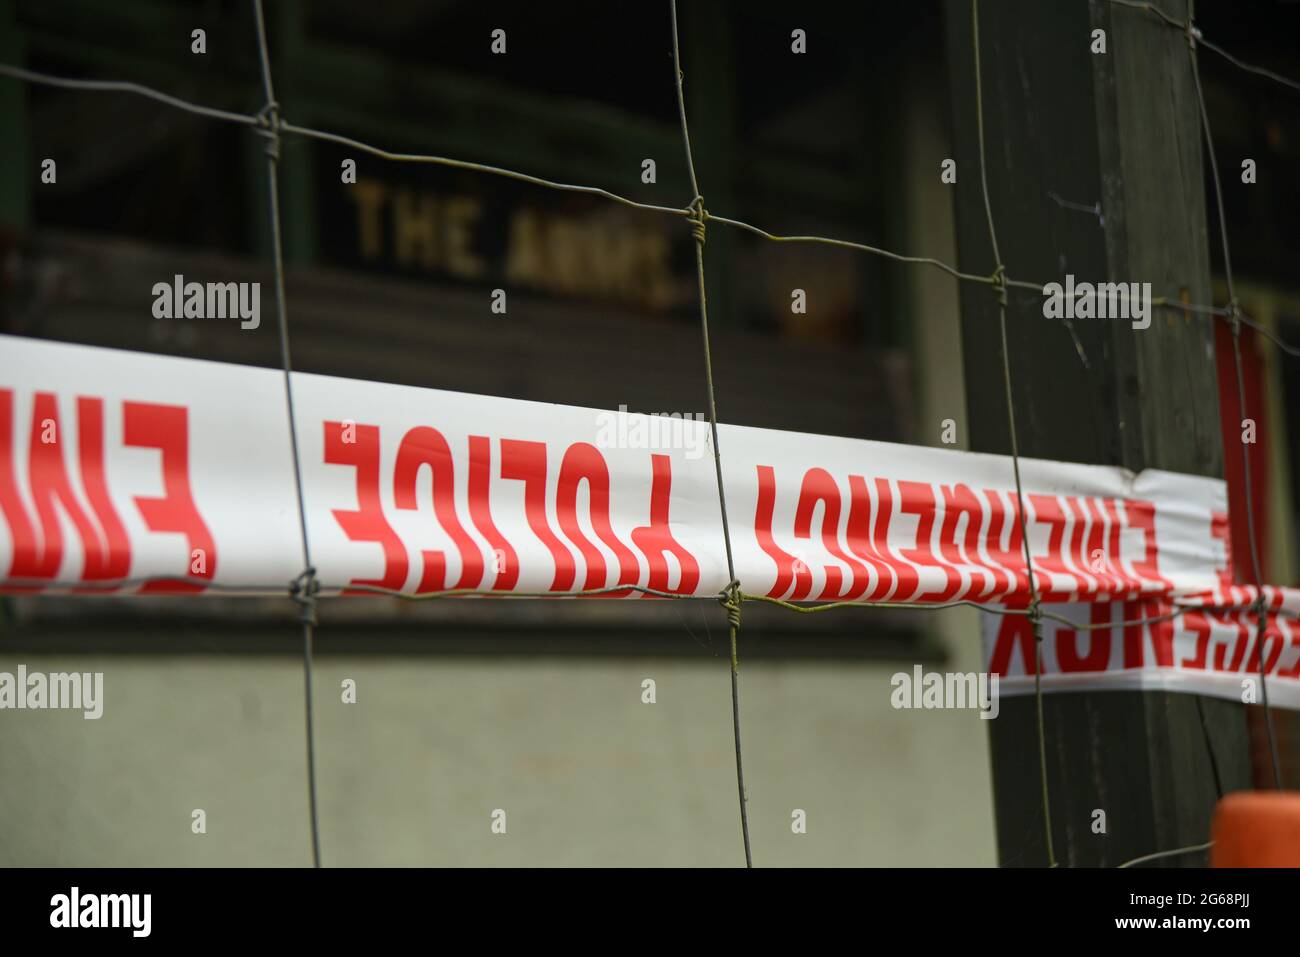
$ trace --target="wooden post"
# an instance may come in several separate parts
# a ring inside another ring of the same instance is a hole
[[[987,0],[978,7],[989,200],[1008,277],[1034,281],[1151,282],[1153,295],[1207,304],[1211,293],[1199,116],[1186,36],[1143,11],[1083,0]],[[1075,319],[1072,327],[1043,315],[1041,294],[1012,290],[1008,312],[1009,345],[1020,451],[1023,456],[1223,476],[1211,318],[1157,310],[1146,330],[1118,320]],[[1115,692],[1045,695],[1046,750],[1055,854],[1061,866],[1113,865],[1142,855],[1206,842],[1218,791],[1252,786],[1244,705],[1182,693]],[[1034,698],[1004,699],[1000,717],[989,724],[1000,860],[1006,865],[1046,864]],[[954,191],[960,265],[964,271],[989,275],[994,268],[979,174],[971,0],[946,0],[957,184]],[[963,348],[972,449],[1010,453],[996,298],[989,287],[962,284]],[[1184,0],[1157,0],[1170,16],[1185,19]],[[1205,855],[1187,855],[1166,861],[1169,866],[1204,865]],[[1106,833],[1093,832],[1096,810],[1105,812]],[[1104,31],[1105,52],[1093,52],[1099,30]]]

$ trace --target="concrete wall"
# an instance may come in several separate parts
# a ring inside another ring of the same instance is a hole
[[[325,865],[544,865],[731,866],[741,862],[726,660],[493,658],[369,656],[319,659],[316,674],[321,835]],[[304,865],[309,863],[301,662],[281,656],[0,655],[0,671],[103,671],[105,708],[99,721],[68,711],[0,711],[0,865]],[[897,711],[890,706],[890,675],[907,665],[850,662],[762,661],[742,666],[743,731],[756,865],[990,865],[994,860],[984,722],[973,712]],[[794,807],[807,811],[807,834],[795,836],[789,827]],[[507,834],[493,835],[489,815],[498,807],[507,811]],[[657,703],[641,703],[641,681],[656,679]],[[206,810],[207,834],[191,833],[191,811]],[[341,702],[341,681],[357,680],[357,703]]]

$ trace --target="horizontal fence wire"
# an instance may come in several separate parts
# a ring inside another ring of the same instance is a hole
[[[1203,843],[1144,855],[1121,863],[1117,867],[1121,869],[1130,868],[1153,861],[1207,851],[1213,846],[1214,842],[1210,841]]]
[[[410,602],[449,600],[563,600],[640,594],[662,600],[722,602],[732,594],[726,588],[715,593],[691,594],[667,591],[630,583],[570,591],[507,591],[464,588],[412,592],[364,583],[337,584],[316,580],[313,586],[319,601],[364,594]],[[170,575],[156,575],[51,585],[47,580],[10,578],[0,593],[41,597],[74,593],[81,596],[112,595],[124,589],[140,589],[152,586],[174,586],[174,590],[159,590],[132,597],[175,597],[199,591],[227,597],[260,598],[269,597],[265,583],[238,584],[214,582],[204,578]],[[964,599],[942,602],[913,602],[869,599],[833,600],[802,599],[793,601],[770,595],[742,592],[743,600],[767,603],[801,614],[816,613],[839,609],[939,611],[966,607],[997,616],[1029,616],[1028,609],[995,604],[1007,596],[999,596],[983,601]],[[1254,610],[1250,602],[1197,602],[1176,605],[1173,611],[1157,616],[1096,623],[1078,623],[1066,616],[1043,610],[1042,617],[1079,630],[1094,630],[1159,623],[1192,612],[1228,613]],[[1157,595],[1110,595],[1104,600],[1119,603],[1147,603],[1161,599]],[[1267,613],[1276,617],[1300,619],[1300,613],[1273,607]],[[287,586],[293,592],[298,579]]]

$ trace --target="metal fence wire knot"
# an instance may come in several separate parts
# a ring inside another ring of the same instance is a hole
[[[1007,305],[1007,295],[1008,281],[1006,275],[1005,264],[999,263],[991,275],[990,279],[998,299],[999,304],[1004,307]]]
[[[702,195],[696,195],[688,207],[688,219],[691,225],[692,234],[698,244],[703,245],[706,238],[706,223],[709,216],[705,207]]]
[[[256,132],[266,139],[265,151],[268,156],[277,162],[280,158],[280,138],[281,120],[278,103],[272,99],[255,115],[257,121]]]
[[[295,579],[290,584],[289,591],[291,599],[300,606],[299,621],[312,626],[317,625],[316,606],[316,597],[320,590],[320,584],[316,577],[316,568],[308,567]]]
[[[741,623],[741,606],[744,600],[739,581],[734,579],[723,589],[718,601],[726,611],[729,625],[732,629],[739,630]]]

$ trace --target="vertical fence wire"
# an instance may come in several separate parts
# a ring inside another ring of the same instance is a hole
[[[315,599],[317,584],[311,560],[308,527],[294,403],[292,368],[288,327],[278,189],[278,167],[280,156],[279,106],[275,99],[263,11],[262,0],[253,0],[259,56],[265,99],[262,115],[266,126],[258,130],[265,135],[272,253],[274,263],[277,318],[286,403],[289,441],[293,467],[304,571],[290,586],[290,595],[300,608],[299,619],[302,627],[304,683],[304,713],[310,829],[313,866],[321,867],[314,722],[313,685],[314,629],[316,624]]]
[[[1044,820],[1045,845],[1049,866],[1056,867],[1047,765],[1045,726],[1041,678],[1043,669],[1042,642],[1042,618],[1039,595],[1029,541],[1020,465],[1016,407],[1014,399],[1007,327],[1007,278],[998,243],[987,180],[986,169],[978,0],[972,0],[972,27],[976,112],[980,176],[989,237],[994,258],[1003,376],[1017,505],[1017,513],[1029,587],[1029,615],[1035,642],[1035,668],[1034,677],[1037,742],[1038,746],[1041,796]]]
[[[699,303],[709,416],[728,575],[728,583],[722,602],[727,614],[729,627],[732,721],[740,815],[746,867],[753,866],[743,769],[740,716],[738,642],[743,594],[736,576],[728,518],[721,461],[707,309],[704,256],[707,215],[700,191],[691,148],[684,96],[684,78],[680,58],[676,0],[670,0],[673,60],[679,116],[687,166],[693,198],[691,205],[691,227],[694,240]]]
[[[1233,350],[1235,380],[1239,413],[1244,420],[1247,416],[1246,394],[1241,347],[1241,328],[1240,307],[1235,290],[1222,186],[1200,74],[1196,46],[1199,33],[1194,24],[1194,0],[1188,0],[1186,32],[1192,78],[1195,89],[1205,148],[1210,166],[1218,215]],[[1254,608],[1256,619],[1256,651],[1258,655],[1262,705],[1274,785],[1278,790],[1283,787],[1266,672],[1266,640],[1268,636],[1268,609],[1264,594],[1253,498],[1251,463],[1248,444],[1242,440],[1241,447],[1243,497],[1248,537],[1252,580],[1256,589]]]

